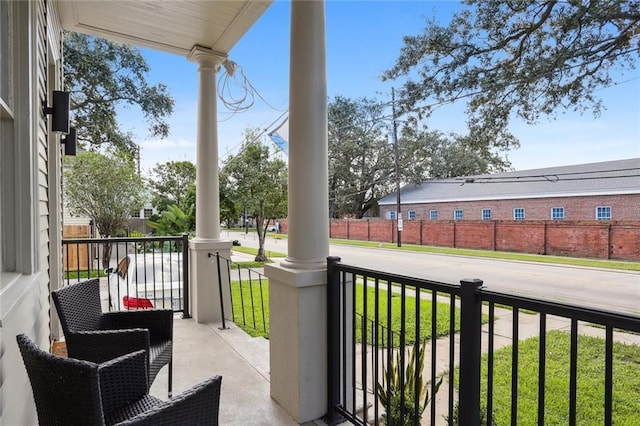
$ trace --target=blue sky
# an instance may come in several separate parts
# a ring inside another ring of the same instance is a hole
[[[425,24],[425,18],[435,14],[441,22],[448,22],[448,18],[459,6],[455,1],[326,1],[327,85],[329,98],[340,95],[352,98],[368,97],[388,101],[394,82],[382,82],[379,75],[394,64],[402,45],[402,36],[420,33]],[[513,120],[511,130],[520,139],[521,147],[507,154],[512,166],[518,170],[620,159],[640,156],[640,69],[620,77],[621,85],[599,90],[598,95],[604,99],[607,108],[597,120],[589,113],[582,115],[567,112],[554,120],[543,119],[535,127]],[[247,111],[231,114],[218,104],[219,155],[221,159],[237,151],[242,141],[242,132],[248,127],[270,128],[287,109],[288,97],[290,5],[288,1],[277,0],[229,53],[229,58],[240,66],[248,79],[266,101],[256,98],[253,106]],[[136,141],[142,148],[142,170],[150,170],[155,164],[173,160],[196,160],[196,130],[198,79],[197,66],[182,57],[143,49],[143,54],[151,66],[150,83],[165,83],[175,100],[174,114],[170,118],[171,134],[164,140],[149,139],[139,114],[135,110],[127,111],[120,118],[124,129],[137,135]],[[460,103],[442,108],[426,122],[431,129],[465,134],[464,104]]]

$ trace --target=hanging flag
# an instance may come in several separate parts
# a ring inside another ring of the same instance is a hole
[[[268,134],[268,135],[280,150],[288,156],[288,143],[289,135],[288,120],[288,116],[277,128]]]

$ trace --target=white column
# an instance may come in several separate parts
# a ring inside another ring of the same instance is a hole
[[[294,1],[291,5],[291,18],[289,128],[289,171],[288,179],[289,191],[288,214],[288,257],[282,266],[300,269],[326,268],[326,259],[329,254],[328,168],[327,107],[324,1]]]
[[[198,63],[199,80],[198,103],[196,176],[196,240],[220,240],[219,181],[218,170],[217,102],[216,74],[220,66],[226,59],[226,55],[195,45],[189,56],[189,60]]]
[[[265,274],[269,277],[270,291],[270,355],[271,395],[299,424],[317,419],[326,413],[327,396],[326,317],[326,259],[329,253],[328,208],[328,162],[325,45],[325,1],[312,1],[294,0],[291,4],[290,100],[289,107],[289,179],[288,228],[288,258],[279,265],[265,265]]]
[[[221,65],[226,59],[226,55],[198,46],[194,46],[188,59],[199,64],[198,114],[197,129],[196,188],[196,220],[195,239],[190,241],[190,268],[191,312],[198,323],[217,322],[222,321],[220,294],[217,265],[214,257],[209,256],[218,253],[225,258],[230,259],[231,242],[220,240],[220,219],[219,196],[217,115],[217,99],[216,74]],[[230,311],[230,298],[228,286],[222,286],[226,314]],[[223,283],[228,272],[224,262],[221,268]]]

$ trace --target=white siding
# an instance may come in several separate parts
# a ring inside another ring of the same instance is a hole
[[[0,424],[15,425],[37,424],[37,419],[31,389],[14,336],[24,332],[44,348],[48,348],[50,343],[50,304],[49,300],[50,280],[50,262],[57,257],[52,252],[60,251],[60,213],[58,179],[51,179],[50,172],[59,170],[60,161],[58,137],[49,136],[40,108],[50,91],[61,88],[61,26],[52,1],[36,0],[28,2],[17,0],[12,3],[23,17],[21,21],[21,31],[16,41],[23,53],[19,59],[21,78],[16,96],[27,101],[17,110],[16,123],[20,128],[12,142],[16,148],[16,171],[20,172],[19,192],[21,203],[17,211],[21,217],[15,218],[17,229],[21,230],[19,223],[26,223],[27,237],[19,252],[23,258],[12,282],[3,284],[0,305]],[[55,200],[55,204],[50,206],[50,200]],[[49,149],[57,150],[57,154]]]

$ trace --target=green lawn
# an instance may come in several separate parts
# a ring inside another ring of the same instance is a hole
[[[231,286],[233,305],[233,322],[253,337],[261,336],[268,338],[269,332],[269,294],[268,279],[264,278],[261,283],[255,280],[251,284],[247,281],[243,281],[241,286],[239,281],[232,281]],[[406,314],[405,330],[407,346],[415,341],[416,328],[415,323],[415,298],[407,295],[405,304]],[[432,306],[431,301],[422,299],[420,305],[420,340],[431,339],[431,318]],[[442,336],[449,333],[449,305],[445,303],[437,303],[436,310],[437,315],[436,336]],[[394,338],[393,346],[398,348],[399,344],[401,298],[399,293],[392,293],[392,316],[391,320],[392,330],[397,333]],[[379,296],[379,321],[385,328],[387,323],[387,291],[381,289]],[[367,292],[367,312],[370,319],[374,318],[375,289],[368,287]],[[363,314],[364,299],[363,284],[356,284],[356,293],[357,313]],[[386,348],[386,330],[384,335],[379,331],[379,345]],[[356,338],[358,342],[362,342],[362,330],[359,324],[356,328]],[[455,330],[459,330],[459,313],[457,308]],[[368,342],[372,343],[372,333],[369,325]],[[487,317],[483,315],[483,321],[487,322]]]
[[[603,339],[579,335],[578,349],[577,425],[604,425],[604,369],[605,343]],[[546,338],[546,378],[545,425],[567,425],[569,409],[569,386],[570,334],[558,331],[549,331]],[[613,424],[620,426],[639,425],[640,410],[640,346],[614,343],[614,359]],[[518,417],[517,424],[522,426],[537,425],[538,363],[539,338],[535,337],[519,342],[518,395]],[[511,346],[496,351],[494,362],[494,418],[498,425],[510,425],[511,371]],[[486,406],[486,379],[487,369],[486,354],[483,358],[482,375],[482,404]]]
[[[64,278],[65,280],[69,279],[72,280],[80,278],[87,278],[106,277],[107,275],[103,270],[99,270],[91,270],[90,272],[86,270],[80,271],[70,271],[64,273]]]
[[[410,251],[441,254],[467,256],[532,262],[556,264],[627,270],[640,271],[640,262],[622,261],[555,256],[482,250],[464,249],[407,244],[403,244],[402,247],[397,247],[397,243],[385,243],[365,241],[334,239],[330,239],[331,244],[337,244],[376,248]]]
[[[416,298],[408,294],[415,294],[415,290],[407,290],[405,301],[405,338],[406,345],[414,344],[416,338]],[[387,333],[386,329],[388,321],[388,294],[386,287],[380,286],[378,301],[379,310],[378,314],[380,327],[378,331],[378,346],[387,347]],[[391,298],[391,328],[394,332],[393,347],[399,347],[399,336],[401,328],[401,293],[393,291]],[[420,341],[431,339],[432,315],[432,304],[430,300],[421,299],[419,304],[420,310]],[[449,333],[450,323],[450,305],[446,303],[436,303],[436,338]],[[375,288],[367,285],[367,318],[371,320],[375,319]],[[362,316],[364,310],[364,286],[358,282],[356,286],[356,312]],[[373,343],[373,330],[368,322],[367,333],[367,343]],[[356,329],[356,338],[357,342],[362,342],[362,328],[359,323]],[[455,330],[459,331],[459,309],[456,308],[456,319]]]
[[[251,336],[269,338],[269,292],[268,279],[264,278],[261,282],[255,280],[250,283],[244,280],[241,285],[240,281],[231,281],[231,290],[233,306],[233,322]]]

